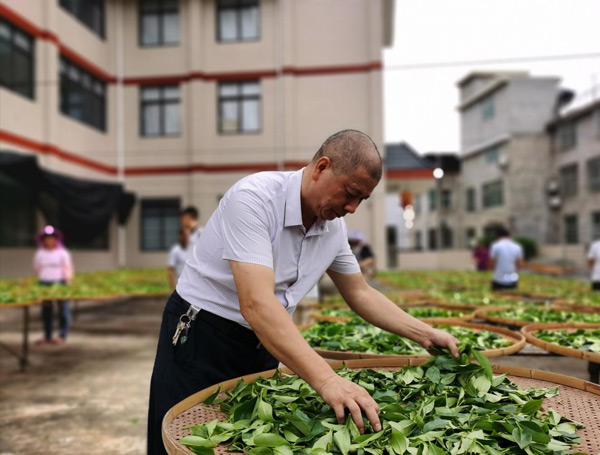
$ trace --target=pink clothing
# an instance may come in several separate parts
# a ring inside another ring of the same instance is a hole
[[[68,251],[62,247],[58,247],[51,250],[43,248],[37,250],[34,257],[34,268],[40,281],[55,282],[72,280],[73,274],[73,269],[70,255]]]

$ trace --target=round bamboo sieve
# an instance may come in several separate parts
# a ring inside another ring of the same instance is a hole
[[[578,431],[581,437],[581,451],[594,455],[600,451],[600,386],[577,378],[536,370],[498,365],[493,365],[494,374],[507,374],[509,379],[522,388],[543,388],[559,386],[559,395],[544,399],[543,409],[547,410],[551,407],[564,416],[585,424],[587,427]],[[277,370],[271,370],[230,380],[202,390],[180,402],[169,410],[163,419],[162,426],[162,437],[168,455],[194,455],[177,441],[192,432],[186,428],[197,424],[209,422],[216,419],[225,420],[224,414],[214,405],[204,405],[203,401],[220,387],[223,392],[232,389],[240,379],[249,384],[260,376],[267,378],[273,376]],[[377,369],[396,370],[413,363],[407,359],[386,359],[353,360],[331,363],[332,368],[341,368],[344,364],[348,367],[354,369],[372,368]],[[221,445],[215,448],[215,454],[220,455],[233,454]],[[292,374],[290,370],[283,369],[284,373]],[[420,364],[427,359],[421,359]]]
[[[516,353],[522,349],[526,344],[526,340],[523,334],[500,327],[484,324],[456,321],[449,321],[444,318],[431,318],[423,322],[432,325],[441,325],[467,327],[477,331],[485,330],[499,334],[513,343],[507,347],[484,350],[483,354],[490,358],[511,355]],[[386,354],[364,353],[344,351],[333,351],[316,348],[313,348],[320,356],[329,359],[340,360],[363,359],[379,359],[384,358],[405,359],[427,359],[430,355],[408,355]],[[313,324],[307,324],[298,327],[299,331],[308,328]]]
[[[600,324],[578,323],[536,323],[527,325],[521,329],[521,333],[525,336],[528,342],[546,351],[569,357],[573,357],[590,361],[600,364],[600,353],[595,353],[581,350],[541,340],[535,336],[535,332],[539,330],[551,330],[553,329],[560,330],[564,329],[569,330],[574,330],[582,328],[600,329]]]

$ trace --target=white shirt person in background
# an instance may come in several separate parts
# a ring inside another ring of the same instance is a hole
[[[510,238],[510,232],[506,229],[502,227],[497,229],[497,239],[492,245],[490,251],[490,263],[494,271],[492,282],[492,290],[511,289],[517,288],[519,277],[517,271],[524,266],[524,255],[522,246]]]
[[[590,246],[587,257],[588,261],[588,264],[591,269],[591,282],[592,290],[596,291],[600,291],[600,240],[594,240]]]
[[[187,230],[189,234],[189,243],[192,248],[200,237],[203,231],[204,227],[199,224],[200,216],[200,212],[195,206],[189,206],[181,211],[180,218],[180,223],[181,227]]]
[[[177,281],[183,270],[185,263],[191,256],[193,244],[191,246],[189,231],[183,227],[180,227],[178,235],[178,243],[172,246],[169,252],[167,263],[167,269],[168,279],[172,290],[176,288]]]

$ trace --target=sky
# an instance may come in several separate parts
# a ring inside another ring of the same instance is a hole
[[[406,141],[420,153],[435,151],[459,152],[460,148],[457,81],[473,70],[524,70],[535,76],[555,76],[561,78],[560,86],[574,90],[579,96],[577,103],[592,99],[594,86],[596,98],[600,97],[600,0],[396,0],[394,46],[384,50],[385,143]],[[524,58],[535,56],[559,56],[576,54],[596,54],[593,58],[561,59],[489,64],[465,64],[440,67],[416,68],[410,66],[422,64]]]

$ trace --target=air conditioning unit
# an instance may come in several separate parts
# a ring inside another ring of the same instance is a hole
[[[498,158],[498,165],[501,169],[505,169],[507,168],[509,163],[506,154],[502,153]]]
[[[555,179],[553,179],[549,181],[547,185],[547,192],[550,194],[554,194],[558,192],[559,190],[559,184],[557,180]]]
[[[562,201],[560,197],[558,196],[554,196],[549,198],[549,204],[550,208],[555,209],[557,209],[561,207]]]

